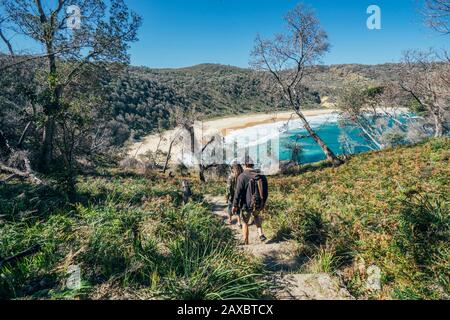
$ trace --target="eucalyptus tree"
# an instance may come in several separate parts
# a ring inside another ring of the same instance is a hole
[[[142,20],[136,13],[129,10],[123,0],[59,0],[55,1],[37,0],[0,0],[0,4],[4,13],[0,27],[1,37],[6,44],[10,55],[15,54],[15,58],[0,67],[0,72],[5,72],[21,64],[37,60],[45,63],[45,68],[38,71],[42,79],[39,100],[42,107],[39,115],[41,132],[40,154],[38,158],[38,167],[41,172],[49,172],[54,158],[55,136],[59,126],[67,123],[64,118],[72,106],[81,103],[71,99],[78,99],[81,95],[73,93],[90,89],[85,86],[98,81],[95,77],[98,68],[113,62],[113,65],[129,63],[128,49],[131,42],[137,41],[137,32]],[[38,49],[30,54],[22,49],[13,48],[10,38],[18,35],[28,39],[31,46]]]
[[[319,21],[312,10],[300,4],[285,15],[286,29],[284,33],[277,34],[271,39],[264,39],[258,35],[256,38],[254,48],[252,52],[251,64],[255,70],[259,71],[263,75],[268,75],[270,83],[275,85],[275,90],[279,92],[284,102],[286,102],[300,119],[304,127],[310,135],[323,151],[327,159],[335,165],[343,163],[333,152],[330,148],[311,126],[302,111],[305,103],[305,89],[304,80],[306,75],[313,65],[317,64],[329,49],[328,37],[326,33],[322,28]]]
[[[422,51],[412,50],[405,52],[401,65],[400,84],[401,88],[410,95],[421,108],[425,110],[434,126],[434,133],[437,138],[446,135],[448,131],[448,123],[450,119],[450,60],[448,56],[444,57],[432,49],[428,51]]]

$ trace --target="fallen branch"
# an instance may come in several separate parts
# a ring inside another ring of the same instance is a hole
[[[16,169],[5,165],[6,164],[0,163],[0,171],[6,172],[11,174],[22,178],[26,178],[35,183],[40,184],[44,184],[44,182],[34,174],[31,172],[27,172]],[[8,180],[12,178],[13,177],[9,178]]]
[[[9,263],[14,263],[18,260],[25,257],[35,254],[41,250],[41,246],[39,245],[34,245],[34,246],[19,253],[11,257],[6,258],[2,260],[0,256],[0,269],[4,264]]]
[[[21,149],[22,147],[22,145],[26,137],[28,131],[32,123],[30,120],[25,127],[25,128],[22,133],[18,143],[17,146],[18,149]]]

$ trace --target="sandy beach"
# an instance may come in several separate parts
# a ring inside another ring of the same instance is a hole
[[[272,113],[248,114],[237,116],[221,118],[221,119],[206,121],[203,125],[207,133],[214,131],[219,131],[223,136],[227,136],[227,131],[242,129],[258,125],[286,121],[298,118],[296,114],[291,111],[286,112]],[[317,109],[313,110],[306,110],[302,112],[306,116],[316,116],[330,114],[337,110],[332,109]]]
[[[296,119],[297,115],[291,111],[285,112],[249,114],[227,117],[206,121],[198,124],[197,129],[201,126],[202,135],[205,136],[213,135],[219,133],[223,136],[227,136],[227,132],[250,127],[258,125],[286,121],[290,119]],[[181,134],[179,129],[165,131],[162,135],[155,134],[147,136],[140,141],[130,146],[128,154],[129,156],[138,158],[150,151],[154,152],[158,149],[163,152],[168,152],[170,141],[175,137]],[[313,110],[306,110],[302,113],[307,117],[331,114],[337,110],[332,109],[317,109]],[[173,153],[176,153],[180,151],[180,145],[174,145],[173,149]]]

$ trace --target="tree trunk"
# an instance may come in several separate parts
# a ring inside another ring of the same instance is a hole
[[[195,134],[194,127],[186,124],[185,126],[184,124],[185,129],[188,131],[190,138],[190,147],[192,155],[193,159],[194,158],[195,152]]]
[[[357,123],[358,126],[369,139],[379,150],[383,149],[383,147],[375,138],[364,126],[364,125],[358,122]]]
[[[302,121],[305,129],[307,130],[309,134],[320,147],[326,156],[327,160],[331,162],[332,162],[332,164],[336,166],[340,165],[344,162],[338,158],[337,157],[333,152],[325,143],[315,132],[309,124],[305,117],[304,116],[300,111],[296,110],[296,113]]]
[[[50,165],[53,155],[53,143],[55,131],[55,121],[53,116],[48,116],[44,127],[43,134],[40,159],[39,167],[39,171],[44,173],[49,171]]]
[[[168,151],[165,162],[163,170],[163,173],[166,173],[168,166],[169,161],[171,156],[172,148],[176,138],[173,138],[171,142],[170,143]]]
[[[49,87],[52,94],[52,100],[44,108],[44,112],[46,116],[43,133],[40,159],[39,164],[39,170],[45,174],[49,171],[53,155],[53,145],[56,126],[55,115],[60,108],[60,103],[62,92],[62,87],[57,84],[57,71],[56,58],[53,52],[53,44],[52,40],[47,40],[46,45],[48,56],[48,61],[49,73],[48,77]]]
[[[440,137],[444,136],[444,130],[443,121],[439,111],[437,111],[433,113],[434,118],[435,130],[435,137]]]
[[[199,177],[200,181],[204,183],[205,181],[206,183],[206,180],[204,174],[204,166],[201,164],[199,164]]]

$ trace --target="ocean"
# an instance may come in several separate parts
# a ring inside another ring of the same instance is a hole
[[[284,161],[293,160],[293,155],[297,162],[304,164],[312,163],[320,161],[326,158],[322,150],[315,142],[312,138],[307,136],[307,132],[303,127],[299,119],[295,119],[286,124],[286,121],[260,125],[234,131],[224,139],[228,149],[232,152],[234,158],[238,158],[244,154],[248,154],[258,162],[265,162],[264,158],[270,157],[269,161]],[[344,153],[359,153],[366,152],[374,149],[368,143],[359,129],[339,122],[339,117],[336,113],[324,115],[307,117],[307,119],[315,131],[336,154],[340,155]],[[291,145],[294,143],[300,146],[301,151],[296,158],[293,154]],[[347,137],[347,141],[351,141],[351,149],[344,147],[346,144],[342,138],[343,134]]]

